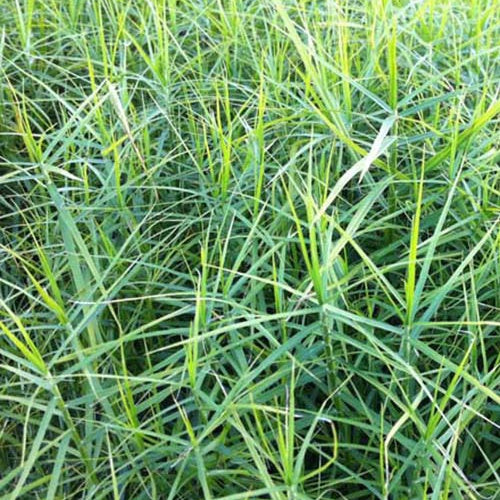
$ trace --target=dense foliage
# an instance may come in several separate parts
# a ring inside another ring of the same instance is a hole
[[[500,7],[495,0],[0,0],[0,499],[85,499],[430,499],[493,498],[500,488],[498,334],[500,323],[498,122]]]

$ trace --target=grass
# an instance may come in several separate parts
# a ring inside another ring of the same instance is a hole
[[[500,262],[499,71],[500,8],[496,0],[323,0],[0,0],[0,499],[226,499],[494,499],[500,490],[499,395]]]

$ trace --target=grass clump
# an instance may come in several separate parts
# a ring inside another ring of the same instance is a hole
[[[495,0],[352,0],[144,0],[0,0],[0,499],[214,499],[411,499],[494,498],[499,491],[498,386],[499,268],[498,69],[499,11]]]

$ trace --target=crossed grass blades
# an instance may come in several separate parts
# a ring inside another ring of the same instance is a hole
[[[498,49],[500,8],[496,0],[321,0],[0,0],[0,498],[5,499],[403,499],[493,499],[499,490],[498,375],[499,288]]]

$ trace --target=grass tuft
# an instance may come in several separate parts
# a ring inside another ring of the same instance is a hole
[[[495,0],[143,0],[0,0],[0,499],[226,500],[389,499],[494,499],[500,490],[499,407],[500,262],[499,71],[500,10]]]

